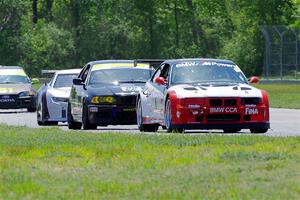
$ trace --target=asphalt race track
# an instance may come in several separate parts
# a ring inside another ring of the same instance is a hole
[[[271,123],[271,129],[264,135],[277,136],[300,136],[300,110],[290,109],[270,109]],[[11,125],[20,126],[25,126],[33,128],[42,128],[37,125],[36,118],[36,113],[29,113],[24,110],[0,110],[0,123]],[[118,126],[98,127],[98,129],[92,132],[98,133],[105,132],[114,132],[135,133],[139,133],[136,125],[131,125],[129,126]],[[209,131],[201,130],[199,131],[189,131],[186,133],[193,134],[219,133],[223,131]],[[68,130],[66,124],[61,124],[58,126],[64,130]],[[249,133],[249,130],[242,130],[240,134],[245,134]],[[159,132],[164,134],[164,131],[160,129]]]

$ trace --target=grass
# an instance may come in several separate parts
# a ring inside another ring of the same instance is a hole
[[[158,135],[128,134],[118,134],[114,133],[98,134],[75,132],[64,132],[57,128],[33,129],[0,125],[0,199],[142,199],[300,199],[300,138],[280,138],[261,136],[239,136],[205,135],[195,136],[175,134]]]
[[[270,107],[277,108],[283,108],[300,109],[300,85],[292,84],[260,84],[256,85],[252,85],[255,87],[266,90],[268,92],[269,100]]]

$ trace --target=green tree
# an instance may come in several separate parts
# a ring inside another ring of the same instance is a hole
[[[71,59],[75,49],[74,46],[74,42],[71,33],[65,30],[58,28],[55,24],[51,23],[45,24],[43,20],[39,20],[37,24],[34,28],[29,31],[24,32],[21,38],[21,48],[23,53],[22,58],[21,64],[30,72],[35,75],[39,75],[41,69],[57,69],[74,68],[74,61]]]
[[[20,58],[20,50],[19,45],[21,33],[21,20],[22,16],[25,11],[26,5],[22,0],[1,0],[0,3],[0,65],[17,65]]]
[[[226,4],[228,7],[228,15],[231,16],[231,20],[233,25],[233,30],[230,38],[224,41],[224,46],[220,54],[220,57],[227,58],[233,60],[242,67],[244,71],[249,75],[253,74],[260,75],[262,72],[264,49],[264,42],[262,34],[259,30],[259,25],[276,25],[280,24],[287,25],[293,21],[291,17],[294,10],[293,3],[289,0],[273,0],[263,1],[259,0],[249,1],[239,1],[227,0]]]
[[[27,66],[30,73],[38,74],[42,68],[56,68],[81,67],[86,63],[92,60],[107,59],[161,58],[207,57],[231,59],[243,68],[247,74],[260,74],[262,69],[264,46],[262,35],[259,29],[259,25],[276,25],[281,24],[299,27],[299,0],[270,0],[266,1],[258,0],[248,1],[240,0],[109,0],[3,0],[0,3],[0,58],[1,64],[13,65],[20,64]]]
[[[295,6],[295,11],[292,16],[294,20],[294,23],[291,24],[292,27],[296,29],[299,29],[300,27],[300,0],[293,0],[294,8]]]

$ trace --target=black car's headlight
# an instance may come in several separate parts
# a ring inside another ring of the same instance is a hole
[[[91,101],[91,103],[96,104],[114,104],[116,103],[116,99],[112,96],[94,96]]]
[[[60,97],[52,97],[52,100],[55,102],[68,102],[68,98]]]
[[[35,92],[33,91],[25,91],[20,93],[19,92],[19,97],[22,97],[20,98],[25,97],[30,97],[28,96],[32,97],[30,96],[35,96]]]

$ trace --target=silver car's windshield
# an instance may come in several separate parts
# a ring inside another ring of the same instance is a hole
[[[223,63],[209,62],[186,62],[177,64],[173,67],[171,79],[171,84],[178,84],[189,83],[193,84],[202,83],[247,83],[247,79],[242,72],[236,65],[232,64]]]
[[[79,75],[77,74],[58,74],[54,83],[54,88],[67,87],[71,87],[73,82],[73,79],[77,77]]]
[[[121,68],[116,68],[114,69],[104,69],[93,71],[91,74],[90,80],[89,84],[113,83],[117,82],[122,83],[133,83],[135,82],[140,83],[144,83],[150,78],[152,74],[152,70],[148,69],[134,68],[125,68],[119,69]]]
[[[13,83],[13,84],[17,83],[15,84],[21,83],[19,84],[26,83],[30,83],[30,81],[28,77],[27,76],[15,75],[0,75],[0,84]]]

